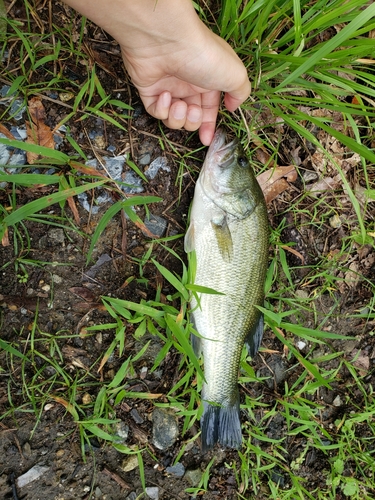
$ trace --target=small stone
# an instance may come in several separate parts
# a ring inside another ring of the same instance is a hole
[[[62,283],[63,279],[62,277],[56,274],[53,274],[52,277],[53,281],[55,284],[59,284]]]
[[[125,422],[121,421],[115,424],[115,442],[119,443],[124,442],[127,440],[129,433],[129,427]]]
[[[102,492],[98,486],[95,490],[95,498],[102,498],[102,494],[103,496]]]
[[[46,292],[49,292],[51,288],[49,284],[47,284],[43,286],[42,285],[41,289]]]
[[[329,219],[330,226],[333,228],[337,228],[341,227],[342,223],[340,217],[336,214]]]
[[[71,92],[60,92],[59,95],[59,99],[63,102],[67,102],[75,97],[75,95]]]
[[[105,139],[106,138],[102,135],[96,135],[92,141],[94,146],[98,148],[103,150],[105,149],[107,145]]]
[[[272,355],[268,361],[267,359],[267,366],[258,370],[257,375],[261,377],[269,377],[264,381],[271,390],[275,386],[279,385],[285,380],[286,376],[286,370],[287,368],[285,363],[281,357],[277,355]]]
[[[60,245],[64,245],[65,243],[65,237],[63,229],[57,228],[53,228],[49,230],[48,235],[48,239],[51,245],[52,244],[57,246]]]
[[[147,496],[151,499],[154,500],[158,500],[159,498],[159,488],[157,487],[146,487],[145,491]]]
[[[191,470],[187,470],[185,474],[185,479],[194,487],[198,485],[201,480],[202,476],[202,471],[199,469],[195,469]]]
[[[22,488],[40,477],[44,474],[49,470],[49,467],[37,465],[36,465],[30,469],[25,473],[16,479],[17,486],[18,488]]]
[[[144,172],[146,177],[151,180],[155,178],[160,169],[170,172],[170,168],[168,167],[167,160],[165,157],[159,157],[154,160]]]
[[[297,289],[295,293],[295,295],[297,298],[304,299],[308,299],[309,295],[308,292],[302,289]]]
[[[144,191],[144,189],[142,186],[142,180],[136,174],[131,171],[129,171],[125,173],[125,175],[123,181],[123,182],[128,185],[121,185],[121,189],[127,194],[135,194],[140,193]]]
[[[184,473],[185,473],[185,469],[184,465],[179,462],[174,465],[166,468],[166,471],[167,473],[177,477],[183,477]]]
[[[61,449],[59,449],[58,451],[57,449],[56,456],[57,458],[61,458],[65,453],[65,450]]]
[[[140,424],[144,423],[144,419],[141,416],[136,409],[132,409],[130,412],[130,414],[132,417],[136,424]]]
[[[144,223],[147,229],[157,237],[159,237],[159,238],[163,236],[166,230],[167,226],[167,221],[161,217],[150,213],[149,218],[145,219]]]
[[[307,345],[306,342],[301,341],[297,341],[296,346],[297,344],[297,348],[300,350],[303,350],[306,346]]]
[[[131,492],[126,498],[125,500],[135,500],[137,499],[137,495],[136,492]]]
[[[88,393],[84,393],[82,397],[82,403],[85,405],[90,404],[92,401],[92,396]]]
[[[28,441],[23,445],[23,449],[22,450],[25,457],[25,458],[29,458],[31,455],[31,447]]]
[[[151,155],[148,153],[147,153],[140,157],[138,161],[139,165],[144,166],[149,164],[151,160]]]
[[[121,467],[124,472],[128,472],[133,470],[137,468],[138,466],[138,460],[137,455],[128,455],[122,462]]]
[[[338,407],[340,407],[342,405],[342,401],[341,400],[340,395],[337,395],[333,401],[333,406]]]
[[[153,413],[152,417],[153,423],[153,443],[157,448],[161,450],[165,450],[173,445],[177,439],[178,435],[178,426],[177,419],[175,414],[163,408],[156,408]]]

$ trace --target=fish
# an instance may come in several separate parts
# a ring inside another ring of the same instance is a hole
[[[264,329],[263,316],[257,306],[264,306],[264,287],[268,265],[269,243],[269,224],[265,199],[246,154],[237,139],[227,142],[227,135],[223,129],[217,129],[196,183],[190,215],[190,223],[184,239],[184,246],[191,263],[194,251],[195,272],[194,283],[204,293],[194,292],[190,299],[191,320],[196,334],[192,338],[192,345],[197,358],[203,353],[204,379],[202,391],[203,413],[201,419],[201,434],[202,452],[206,452],[218,444],[225,448],[240,449],[242,442],[238,377],[241,353],[245,344],[252,359],[259,349]]]

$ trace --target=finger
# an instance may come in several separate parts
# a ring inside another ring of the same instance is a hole
[[[202,108],[203,114],[202,119],[202,123],[199,130],[199,134],[202,144],[208,146],[211,142],[214,135],[215,130],[216,126],[216,122],[220,101],[220,91],[212,91],[202,95]]]
[[[158,119],[163,120],[167,120],[168,118],[171,105],[172,101],[172,97],[170,92],[167,91],[163,92],[155,99],[155,96],[145,96],[140,94],[142,100],[146,110],[152,116]]]
[[[246,75],[246,78],[243,83],[240,87],[233,91],[227,92],[225,93],[224,102],[226,108],[231,112],[235,111],[249,96],[251,91],[251,85]]]
[[[182,100],[175,100],[171,105],[169,110],[169,114],[167,119],[163,120],[163,123],[168,127],[172,129],[180,129],[184,127],[186,121],[187,113],[188,106],[186,102]]]

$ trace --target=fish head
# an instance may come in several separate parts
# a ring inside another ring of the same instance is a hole
[[[259,201],[263,196],[250,163],[238,139],[227,142],[226,134],[223,130],[218,129],[208,150],[201,174],[201,185],[206,195],[220,208],[225,212],[240,218],[248,216],[255,208]]]

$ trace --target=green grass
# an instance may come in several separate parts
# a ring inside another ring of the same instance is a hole
[[[286,133],[294,136],[303,153],[313,146],[322,156],[322,176],[338,175],[337,188],[327,196],[313,195],[303,183],[304,165],[296,165],[303,188],[279,202],[277,215],[270,206],[274,218],[270,264],[266,282],[266,333],[264,347],[275,337],[293,376],[273,393],[263,391],[263,397],[252,397],[252,385],[265,383],[243,351],[240,378],[242,401],[244,443],[236,458],[224,464],[235,478],[238,499],[298,499],[375,498],[373,482],[375,433],[373,381],[343,349],[343,340],[356,337],[357,331],[342,335],[330,327],[345,314],[345,303],[339,297],[351,264],[365,244],[373,245],[375,229],[370,205],[359,200],[353,177],[348,176],[344,162],[356,152],[360,157],[354,171],[368,199],[374,199],[374,104],[375,98],[374,55],[375,5],[362,0],[352,0],[350,4],[337,0],[298,1],[262,0],[251,1],[223,0],[211,17],[203,7],[199,13],[212,28],[230,42],[247,67],[254,91],[240,113],[231,115],[223,109],[219,120],[241,138],[258,173],[268,167],[258,160],[257,149],[265,149],[274,162],[295,163],[295,158],[282,143]],[[203,379],[202,367],[190,347],[189,294],[201,291],[192,285],[193,264],[187,269],[183,255],[177,255],[171,246],[180,235],[152,243],[144,256],[137,259],[138,275],[127,278],[147,285],[146,265],[159,272],[174,291],[165,298],[157,288],[153,297],[136,302],[109,297],[102,298],[109,322],[85,328],[85,335],[110,334],[112,339],[102,356],[91,365],[68,371],[60,348],[66,340],[81,336],[64,330],[53,334],[40,330],[36,311],[30,332],[18,331],[16,342],[0,341],[7,363],[1,370],[9,374],[7,411],[1,417],[16,420],[22,412],[35,413],[37,426],[46,403],[55,402],[64,408],[80,438],[83,456],[92,436],[110,444],[123,454],[137,454],[141,481],[145,488],[145,463],[153,455],[145,446],[129,447],[116,438],[116,408],[129,398],[146,399],[151,405],[174,408],[181,424],[181,446],[174,462],[182,461],[186,446],[199,437],[189,433],[200,417],[200,391]],[[3,57],[15,42],[21,55],[15,69],[4,66],[0,78],[11,87],[8,95],[26,103],[31,96],[66,91],[67,85],[74,96],[60,122],[70,127],[75,119],[84,122],[92,117],[100,117],[108,126],[127,132],[130,106],[117,99],[102,84],[82,47],[86,21],[51,26],[52,33],[35,33],[35,24],[26,2],[26,23],[8,19],[8,31],[0,51]],[[31,267],[49,265],[29,258],[30,242],[27,224],[37,222],[80,232],[66,206],[69,198],[101,186],[117,195],[122,192],[113,180],[82,171],[88,154],[68,132],[71,154],[3,138],[0,142],[42,155],[38,169],[56,168],[54,175],[29,173],[29,166],[19,166],[16,174],[0,168],[0,181],[12,186],[6,206],[0,208],[0,240],[8,236],[14,252],[11,263],[19,280],[27,283]],[[299,267],[290,265],[288,246],[282,239],[288,213],[302,233],[312,228],[315,234],[326,231],[334,214],[344,216],[345,235],[333,253],[322,247],[307,273],[297,280]],[[126,380],[137,372],[139,360],[147,352],[151,341],[143,341],[150,333],[162,346],[150,370],[155,372],[170,352],[180,353],[179,379],[166,394],[132,391]],[[123,209],[134,224],[142,222],[129,207],[158,202],[156,196],[141,196],[119,200],[103,213],[88,243],[87,264],[107,223]],[[178,170],[176,181],[182,193],[185,175],[202,148],[182,153],[161,130],[159,141],[175,153]],[[322,390],[338,386],[343,406],[331,422],[322,416],[330,407],[321,398]],[[216,472],[214,459],[208,462],[199,484],[187,490],[191,494],[204,493]],[[161,245],[179,261],[180,275],[169,270],[155,256]],[[67,60],[72,67],[85,60],[81,80],[67,80],[58,63]],[[371,325],[374,318],[374,298],[349,315]],[[50,191],[20,206],[21,192],[37,185],[50,186]],[[100,381],[97,374],[112,357],[119,363],[112,379]],[[320,465],[320,484],[309,482],[309,459]],[[125,352],[125,334],[143,345],[136,354]],[[374,282],[359,273],[360,286],[374,297]],[[8,120],[11,103],[0,108],[0,121]],[[282,422],[283,432],[278,436],[270,432],[274,421]],[[59,205],[60,215],[47,214],[49,207]],[[333,150],[327,137],[337,140],[341,149]],[[302,353],[295,345],[299,339],[308,346]],[[34,72],[44,69],[44,81],[38,81]],[[323,316],[320,304],[327,299],[328,312]],[[20,367],[20,375],[15,375],[14,366]],[[86,402],[79,396],[89,394]]]

